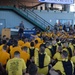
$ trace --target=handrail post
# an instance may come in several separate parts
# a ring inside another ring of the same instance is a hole
[[[27,11],[27,18],[28,16],[28,9]]]

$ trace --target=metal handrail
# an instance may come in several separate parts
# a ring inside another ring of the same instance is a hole
[[[33,17],[31,18],[35,19],[33,20],[39,22],[44,25],[46,24],[43,22],[46,22],[41,20],[43,19],[38,19],[38,16],[33,15],[35,14],[29,13],[27,10],[26,12],[28,17],[31,16]]]
[[[27,12],[27,14],[28,18],[30,14],[31,17],[34,17],[34,21],[37,21],[41,23],[41,24],[45,24],[42,22],[38,19],[37,20],[37,15],[36,18],[31,14]]]
[[[38,18],[36,19],[39,20],[44,23],[48,25],[47,26],[55,27],[53,26],[41,17],[32,11],[27,9],[26,9],[28,12]]]
[[[26,12],[29,18],[29,15],[33,17],[35,19],[36,17],[37,20],[35,21],[37,21],[44,25],[44,27],[51,26],[51,28],[55,27],[53,26],[45,20],[38,15],[32,11],[28,9],[26,9],[25,12],[25,14]]]
[[[50,25],[52,26],[54,25],[52,25],[44,19],[38,15],[34,12],[30,10],[26,9],[31,12],[39,18],[41,19]]]
[[[51,30],[52,29],[55,27],[41,17],[31,10],[30,10],[26,8],[25,8],[24,12],[27,16],[28,17],[32,19],[35,19],[33,20],[39,24],[39,25],[44,27],[45,28],[48,26],[50,26]]]

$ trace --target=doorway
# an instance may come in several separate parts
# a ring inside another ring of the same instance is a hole
[[[6,20],[4,19],[0,19],[0,34],[1,36],[2,29],[5,28],[6,28]]]

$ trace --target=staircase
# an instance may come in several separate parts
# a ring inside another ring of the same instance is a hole
[[[51,30],[55,27],[53,26],[41,17],[38,15],[33,11],[29,9],[23,9],[23,8],[19,11],[22,11],[27,17],[31,19],[36,23],[38,24],[38,27],[43,28],[46,32],[46,27],[50,26],[50,30]]]

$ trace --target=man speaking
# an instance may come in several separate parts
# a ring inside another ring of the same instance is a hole
[[[23,21],[21,21],[21,23],[19,25],[19,37],[21,38],[23,36],[24,26]]]

